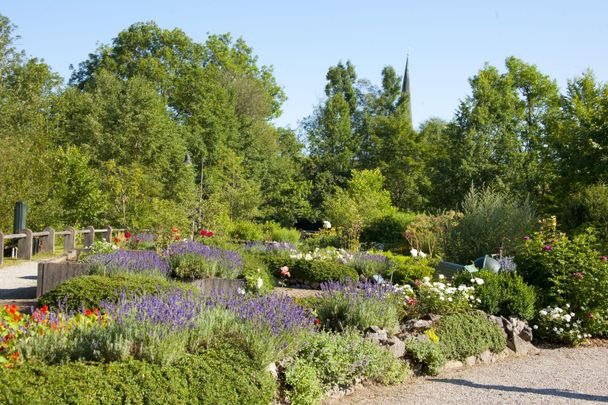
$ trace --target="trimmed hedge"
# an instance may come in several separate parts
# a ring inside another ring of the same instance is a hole
[[[499,352],[505,349],[506,345],[506,337],[503,331],[493,322],[489,321],[484,313],[467,314],[457,313],[442,317],[438,322],[436,333],[439,338],[439,345],[446,358],[452,360],[463,360],[470,356],[476,356],[488,349],[495,353]]]
[[[13,369],[0,368],[0,404],[117,404],[121,403],[136,404],[236,404],[267,404],[272,401],[277,386],[269,372],[257,368],[253,360],[242,351],[230,346],[221,346],[193,356],[174,366],[162,366],[139,361],[119,362],[104,364],[69,363],[58,366],[51,366],[40,363],[31,364]]]
[[[137,294],[154,294],[161,291],[173,288],[187,289],[195,289],[191,284],[167,280],[162,278],[140,275],[120,275],[111,277],[96,275],[87,275],[70,279],[43,295],[38,302],[39,306],[47,305],[53,308],[61,306],[63,310],[78,310],[83,307],[88,308],[100,307],[100,301],[109,301],[118,299],[122,290]]]
[[[334,281],[350,279],[354,280],[358,280],[358,273],[352,268],[346,265],[333,260],[313,260],[295,259],[284,255],[276,254],[260,255],[267,264],[268,268],[275,277],[280,278],[280,268],[283,266],[288,266],[291,275],[291,279],[301,279],[305,281],[314,282]]]

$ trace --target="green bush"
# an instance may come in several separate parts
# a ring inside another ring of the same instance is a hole
[[[0,402],[6,404],[83,404],[87,403],[108,404],[126,403],[149,404],[191,404],[195,403],[216,404],[267,404],[272,401],[276,387],[272,377],[266,370],[260,370],[244,351],[229,346],[208,349],[200,354],[190,356],[174,366],[163,366],[139,361],[117,362],[106,364],[69,363],[57,366],[51,366],[40,363],[28,363],[24,366],[12,369],[0,368]]]
[[[422,341],[412,338],[405,341],[406,350],[416,364],[419,364],[423,373],[428,375],[435,376],[439,374],[446,361],[445,356],[438,343],[430,341]]]
[[[300,233],[297,229],[280,227],[282,226],[273,222],[268,222],[264,224],[263,229],[266,234],[266,239],[269,240],[279,242],[288,242],[294,244],[294,245],[298,243],[300,239]]]
[[[243,277],[245,280],[247,288],[250,291],[261,293],[267,293],[273,290],[275,281],[268,268],[268,266],[265,261],[260,258],[259,255],[248,253],[242,254],[244,262],[243,269]]]
[[[167,280],[162,278],[149,276],[125,274],[111,277],[92,275],[82,276],[70,279],[43,295],[38,301],[39,306],[47,305],[53,308],[61,307],[65,310],[79,310],[83,307],[88,308],[100,307],[100,301],[111,301],[119,298],[121,291],[128,291],[137,294],[155,294],[171,288],[194,289],[189,284]]]
[[[592,227],[598,230],[598,235],[603,246],[603,253],[608,253],[608,184],[600,183],[601,184],[591,185],[586,187],[566,200],[563,216],[563,223],[566,230],[572,233],[577,233],[584,232],[587,228]]]
[[[276,277],[280,279],[280,268],[287,265],[291,274],[291,279],[300,279],[312,282],[334,281],[350,279],[358,281],[358,275],[355,269],[331,259],[322,260],[318,259],[313,260],[297,259],[285,255],[277,254],[265,254],[260,256],[266,263],[270,272]]]
[[[297,356],[300,360],[312,366],[316,371],[317,377],[321,384],[323,391],[327,391],[336,386],[348,387],[354,384],[354,379],[358,378],[385,385],[401,383],[410,374],[406,363],[393,357],[390,352],[371,341],[363,338],[356,332],[350,331],[340,334],[321,332],[310,335],[309,341]]]
[[[376,218],[364,227],[361,233],[361,242],[367,246],[372,247],[379,247],[379,243],[384,250],[391,250],[401,252],[406,250],[407,244],[404,235],[405,230],[415,216],[415,213],[394,212],[382,217]]]
[[[300,358],[298,358],[285,369],[285,395],[291,405],[307,405],[320,403],[324,393],[321,387],[321,383],[318,378],[316,369],[308,362]]]
[[[443,316],[438,322],[436,333],[439,338],[439,345],[446,358],[452,360],[463,360],[470,356],[476,356],[488,349],[495,353],[502,351],[506,346],[506,337],[501,329],[493,322],[489,321],[483,313],[468,314],[460,313]]]
[[[522,277],[516,273],[506,272],[493,273],[487,270],[482,270],[472,275],[467,272],[457,274],[454,279],[454,285],[467,284],[471,284],[475,287],[474,296],[482,302],[477,301],[477,307],[490,314],[508,317],[515,317],[526,320],[531,320],[535,314],[535,306],[536,296],[534,288],[525,283]],[[471,281],[471,277],[483,279],[484,283],[480,285]]]
[[[597,241],[592,230],[569,238],[564,234],[556,230],[557,225],[554,218],[550,221],[546,221],[542,231],[533,235],[523,243],[515,257],[518,273],[522,275],[525,281],[536,288],[539,307],[559,307],[574,315],[575,320],[580,322],[580,331],[584,334],[591,334],[595,336],[608,336],[608,263],[595,248]]]
[[[253,222],[244,220],[234,221],[232,228],[230,232],[230,237],[235,240],[242,241],[264,241],[265,237],[264,233],[261,226]]]
[[[433,278],[435,273],[436,259],[415,257],[409,256],[395,255],[389,252],[384,253],[391,263],[385,277],[396,284],[412,284],[417,280],[421,280],[426,277]]]
[[[468,264],[480,256],[497,252],[502,245],[504,254],[511,255],[517,243],[536,223],[535,213],[531,203],[527,200],[520,201],[514,198],[512,193],[496,191],[490,188],[479,190],[471,189],[466,195],[462,204],[463,216],[455,227],[451,230],[446,248],[446,256],[447,260],[458,263]]]

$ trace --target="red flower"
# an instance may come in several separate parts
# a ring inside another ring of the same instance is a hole
[[[409,298],[406,300],[406,304],[412,306],[410,305],[414,305],[416,302],[417,301],[413,298]]]
[[[320,319],[316,318],[314,322],[315,322],[315,325],[319,326],[321,323]]]
[[[210,231],[209,230],[207,235],[208,237],[212,237],[214,236],[214,232]]]
[[[20,352],[16,351],[12,354],[11,358],[15,361],[17,361],[19,357],[19,353]]]
[[[132,236],[132,235],[128,230],[124,235],[126,239],[130,239]]]
[[[89,309],[86,309],[85,312],[85,316],[90,316],[92,313],[93,312]]]
[[[172,227],[171,230],[171,232],[175,233],[179,232],[179,229],[176,227]]]
[[[120,238],[116,237],[113,238],[114,243],[118,243],[120,242]]]
[[[180,240],[180,236],[178,235],[176,235],[175,238],[176,241],[179,241]]]
[[[202,230],[201,230],[200,234],[202,235],[200,236],[207,237],[208,235],[208,231],[204,229]]]
[[[46,305],[44,305],[44,306],[40,308],[40,312],[44,313],[42,314],[47,314],[48,310],[48,306]]]

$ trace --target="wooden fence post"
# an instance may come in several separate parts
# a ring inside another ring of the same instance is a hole
[[[26,228],[19,232],[26,234],[26,238],[20,238],[18,241],[18,259],[30,260],[32,259],[33,249],[33,235],[31,230]]]
[[[111,226],[108,226],[104,229],[106,229],[105,236],[105,241],[111,243],[112,243],[112,234],[113,230]]]
[[[70,233],[67,235],[65,235],[64,242],[64,254],[66,254],[70,251],[75,249],[76,235],[76,230],[72,227],[67,227],[65,231]]]
[[[4,235],[0,230],[0,267],[3,263],[4,259]]]
[[[93,245],[95,238],[95,229],[93,226],[89,226],[84,229],[88,231],[89,232],[84,234],[84,246],[85,248],[89,248]]]
[[[43,247],[43,251],[47,253],[54,254],[55,252],[55,230],[51,227],[45,227],[44,232],[49,232],[49,235],[41,237],[41,242]]]

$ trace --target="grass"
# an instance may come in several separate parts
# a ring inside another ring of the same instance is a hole
[[[46,252],[40,253],[32,256],[32,261],[51,259],[63,255],[64,251],[64,248],[62,244],[57,244],[54,254]],[[20,264],[27,263],[28,260],[19,259],[15,259],[7,257],[5,257],[3,262],[0,266],[0,269]]]

